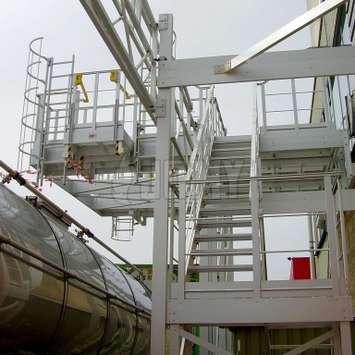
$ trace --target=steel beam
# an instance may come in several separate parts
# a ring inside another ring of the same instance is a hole
[[[338,297],[295,297],[261,298],[256,301],[254,298],[230,299],[216,299],[212,298],[208,299],[186,299],[182,302],[175,300],[170,300],[168,304],[168,322],[171,324],[189,324],[229,326],[249,326],[266,324],[281,325],[289,324],[324,323],[330,324],[336,322],[348,322],[352,320],[352,302],[351,297],[340,296]]]
[[[295,19],[283,27],[256,44],[240,55],[234,57],[223,64],[216,66],[215,71],[220,74],[231,72],[243,64],[284,40],[333,10],[346,2],[348,0],[328,0],[321,3]]]
[[[201,299],[199,300],[216,299],[222,300],[231,299],[236,299],[249,298],[253,297],[254,289],[254,285],[253,281],[228,281],[208,282],[206,278],[205,281],[195,282],[189,282],[185,283],[184,299]],[[332,286],[330,280],[287,280],[283,281],[261,281],[261,298],[277,298],[308,297],[328,297],[332,296]],[[172,286],[171,299],[178,299],[179,295],[178,285],[175,282]]]
[[[230,59],[235,56],[224,56],[183,59],[161,62],[158,80],[158,87],[173,87],[197,85],[249,82],[269,80],[294,79],[300,78],[355,74],[355,63],[353,59],[355,56],[355,47],[349,46],[335,47],[313,48],[301,50],[283,51],[264,53],[249,62],[244,64],[235,72],[224,74],[214,74],[214,68],[217,64]]]
[[[153,120],[155,122],[155,117],[153,113],[154,105],[153,99],[146,88],[130,58],[129,54],[117,33],[113,25],[100,0],[79,0],[104,41],[127,78],[142,103]]]
[[[260,147],[261,159],[263,159],[263,153],[267,152],[288,151],[296,150],[301,151],[300,153],[309,149],[317,149],[315,150],[330,148],[340,148],[344,147],[344,143],[348,138],[345,130],[336,130],[329,128],[315,128],[292,130],[283,130],[280,126],[280,130],[263,131],[260,135]]]

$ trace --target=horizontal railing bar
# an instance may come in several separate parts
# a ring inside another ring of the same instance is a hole
[[[100,74],[111,73],[112,71],[113,70],[120,72],[122,72],[123,71],[119,69],[106,69],[108,70],[93,71],[79,72],[84,76]],[[55,75],[51,77],[53,78],[59,78],[68,77],[72,76],[72,73],[67,73],[69,74],[65,74]]]
[[[325,215],[326,213],[327,212],[318,211],[317,212],[313,212],[297,213],[285,213],[271,214],[273,215],[267,214],[260,214],[260,216],[267,218],[274,218],[283,217],[287,217],[300,216],[298,217],[305,216],[315,215],[316,216],[321,215]]]
[[[289,112],[293,112],[296,110],[292,109],[288,109],[286,110],[279,110],[265,111],[265,113],[278,113]],[[322,110],[325,108],[297,108],[296,112],[301,111],[309,111]]]
[[[287,95],[291,95],[294,93],[290,92],[279,92],[274,93],[265,93],[265,96],[270,96]],[[293,92],[296,94],[308,94],[321,93],[324,91],[320,90],[315,90],[317,91],[299,91]]]
[[[179,180],[170,182],[171,185],[175,185],[183,182],[187,184],[206,184],[225,183],[248,182],[254,179],[261,181],[272,181],[293,180],[297,180],[301,178],[304,179],[321,179],[327,176],[338,176],[344,174],[344,172],[340,170],[335,170],[335,171],[323,173],[322,174],[316,173],[318,174],[283,175],[265,176],[243,177],[241,178],[237,176],[227,176],[226,175],[227,179],[213,180],[192,180],[194,179],[188,180]]]
[[[316,249],[308,249],[290,250],[274,250],[270,251],[262,250],[261,249],[260,254],[274,254],[291,253],[296,253],[311,252],[315,252],[328,251],[329,253],[329,248],[324,248],[320,249],[314,248]]]
[[[56,65],[68,64],[72,64],[74,62],[72,61],[62,61],[58,62],[54,62],[51,64],[55,66]]]

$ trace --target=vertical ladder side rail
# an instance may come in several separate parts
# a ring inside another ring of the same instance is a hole
[[[251,201],[252,229],[253,260],[253,276],[255,297],[260,297],[261,280],[260,243],[259,209],[260,198],[259,189],[259,182],[257,178],[259,174],[259,134],[258,121],[257,98],[257,88],[255,85],[254,94],[254,108],[252,126],[251,152],[251,156],[249,197]]]
[[[29,45],[29,55],[26,70],[26,82],[24,94],[23,112],[21,122],[21,128],[19,148],[18,165],[19,170],[29,169],[33,165],[37,169],[36,177],[36,183],[38,184],[43,172],[42,165],[43,162],[42,151],[46,135],[45,127],[46,111],[48,103],[48,84],[52,62],[52,58],[48,58],[42,54],[42,47],[43,37],[39,37],[32,40]],[[42,73],[41,66],[44,62],[45,69]],[[24,163],[24,156],[28,157],[28,162]]]

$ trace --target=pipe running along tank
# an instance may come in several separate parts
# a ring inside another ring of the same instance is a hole
[[[149,290],[132,276],[86,245],[84,241],[70,233],[63,222],[41,208],[36,207],[0,184],[0,354],[24,353],[29,354],[149,354],[151,298]]]

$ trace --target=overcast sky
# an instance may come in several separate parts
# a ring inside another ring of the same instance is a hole
[[[25,81],[25,68],[30,40],[38,36],[45,36],[44,54],[59,59],[69,59],[72,54],[76,54],[76,71],[113,68],[117,65],[78,1],[68,0],[12,0],[0,2],[0,32],[1,36],[0,79],[1,124],[0,129],[0,158],[15,168]],[[177,57],[181,58],[239,53],[307,10],[306,0],[217,0],[149,0],[156,19],[160,13],[173,13],[177,40]],[[151,262],[152,231],[151,224],[146,228],[137,228],[133,241],[129,243],[110,241],[111,219],[101,218],[65,193],[59,193],[56,188],[45,187],[45,192],[74,216],[78,218],[128,259],[136,263]],[[230,134],[245,134],[250,133],[252,104],[252,92],[250,84],[218,86],[217,93],[223,117]],[[305,247],[300,241],[300,235],[305,233],[306,228],[304,223],[286,221],[279,225],[267,223],[267,228],[272,238],[272,245],[279,248],[294,246]],[[310,46],[310,29],[305,29],[274,49],[288,49],[305,48]],[[272,267],[276,270],[284,269],[279,275],[287,277],[288,272],[286,256]]]

